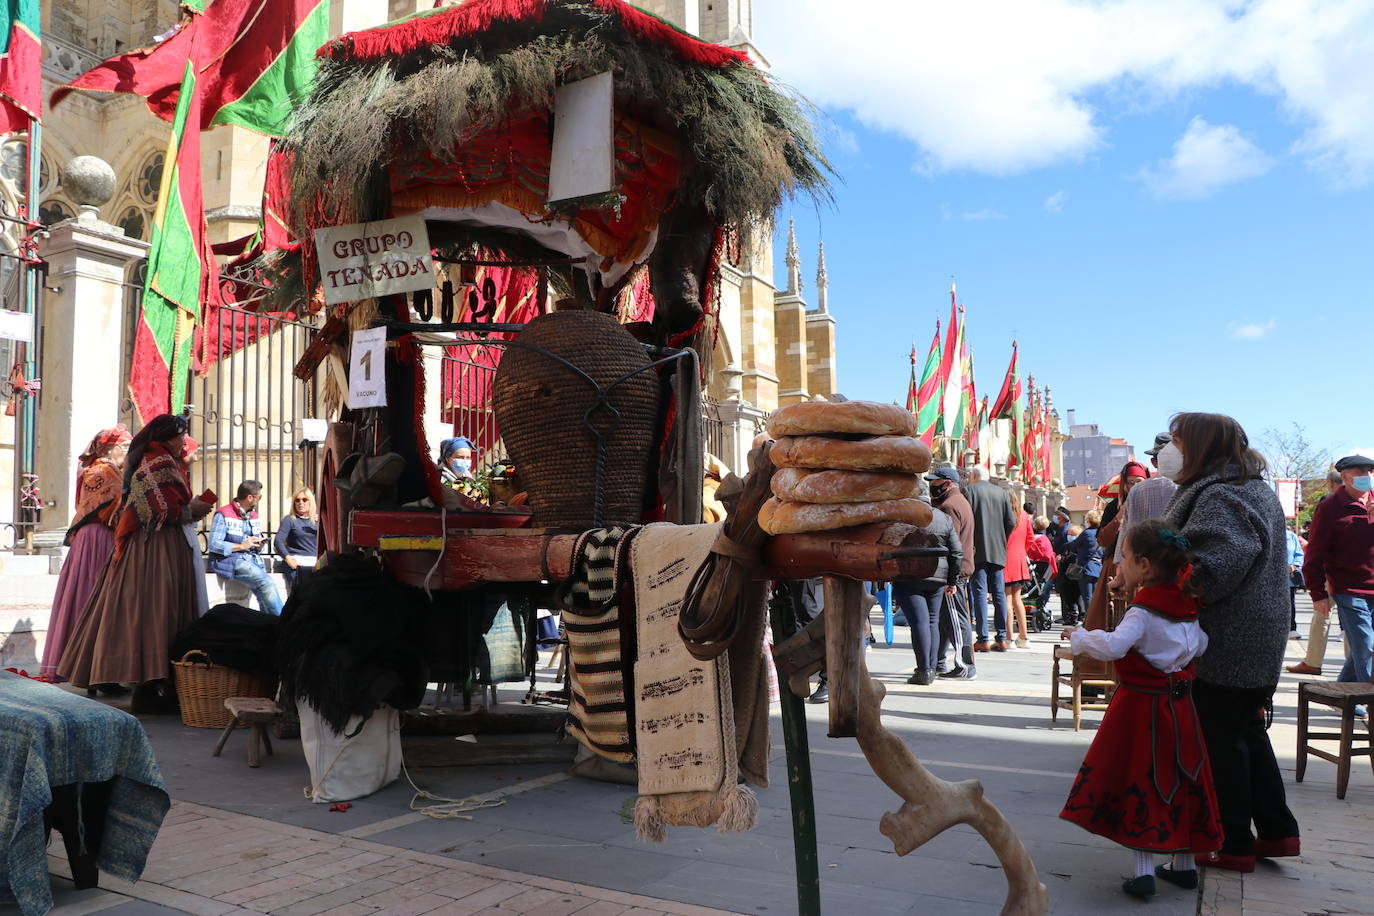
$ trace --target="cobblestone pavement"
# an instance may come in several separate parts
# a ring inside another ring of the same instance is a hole
[[[461,820],[436,820],[411,810],[412,790],[404,779],[340,814],[301,799],[307,776],[298,741],[280,741],[261,769],[248,769],[234,740],[219,759],[209,756],[216,736],[161,716],[143,719],[175,803],[142,881],[133,886],[102,875],[101,889],[73,891],[57,842],[51,859],[61,916],[93,912],[128,914],[258,912],[275,914],[454,913],[611,914],[741,912],[775,916],[796,913],[791,820],[776,707],[771,787],[759,792],[759,824],[749,833],[723,836],[710,830],[670,829],[667,842],[656,847],[634,838],[631,788],[571,778],[564,763],[427,767],[413,754],[409,778],[437,795],[487,797],[505,802]],[[883,718],[937,776],[952,780],[978,778],[1022,838],[1051,892],[1051,912],[1100,915],[1140,912],[1119,888],[1130,854],[1056,817],[1101,713],[1086,712],[1083,731],[1075,733],[1065,715],[1052,725],[1048,705],[1049,671],[1057,630],[1033,635],[1030,648],[979,655],[979,679],[907,686],[912,660],[908,632],[898,626],[894,644],[869,651],[869,669],[888,689]],[[870,772],[853,739],[827,739],[825,707],[807,707],[825,914],[984,914],[998,912],[1006,889],[995,859],[975,831],[957,826],[903,859],[877,831],[877,819],[898,801]],[[1197,895],[1165,886],[1149,905],[1154,914],[1374,913],[1367,890],[1373,865],[1364,816],[1374,798],[1374,777],[1360,765],[1353,770],[1347,799],[1335,800],[1333,765],[1312,759],[1303,784],[1293,784],[1297,678],[1285,674],[1278,693],[1272,737],[1288,779],[1289,799],[1303,826],[1303,856],[1263,863],[1253,875],[1207,873]],[[1342,644],[1333,632],[1326,675],[1334,677]],[[1292,641],[1288,661],[1297,660],[1305,644]],[[1298,622],[1304,634],[1309,606],[1302,604]],[[455,756],[473,746],[455,742]]]

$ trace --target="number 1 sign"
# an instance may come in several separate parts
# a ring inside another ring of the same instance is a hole
[[[372,328],[354,331],[351,342],[348,403],[350,408],[379,407],[387,405],[384,360],[386,328]]]

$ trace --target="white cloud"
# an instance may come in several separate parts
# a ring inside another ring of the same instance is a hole
[[[1068,194],[1067,190],[1062,189],[1048,196],[1043,203],[1043,207],[1045,211],[1056,214],[1062,212]]]
[[[1194,117],[1180,139],[1176,142],[1172,156],[1155,167],[1142,170],[1141,176],[1159,197],[1194,199],[1206,197],[1223,186],[1263,175],[1273,166],[1273,160],[1248,140],[1232,125],[1212,125],[1199,117]]]
[[[1232,323],[1228,326],[1230,335],[1234,340],[1256,340],[1264,337],[1277,326],[1276,320],[1271,318],[1264,322]]]
[[[918,145],[922,167],[932,172],[965,169],[1002,175],[1085,158],[1106,143],[1105,108],[1126,98],[1160,100],[1224,84],[1241,85],[1271,97],[1302,132],[1294,151],[1338,182],[1359,185],[1374,180],[1374,8],[1368,0],[986,0],[955,3],[872,0],[846,7],[829,0],[754,0],[756,39],[778,74],[820,105],[847,110],[868,126],[897,133]]]

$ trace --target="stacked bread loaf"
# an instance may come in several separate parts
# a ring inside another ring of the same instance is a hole
[[[929,469],[931,451],[915,437],[915,416],[896,406],[864,401],[812,402],[791,405],[774,411],[768,422],[768,434],[775,439],[770,455],[776,468],[771,484],[773,495],[759,511],[759,525],[770,534],[828,530],[880,522],[904,522],[920,526],[928,525],[932,517],[929,505],[917,499],[919,485],[917,475]]]

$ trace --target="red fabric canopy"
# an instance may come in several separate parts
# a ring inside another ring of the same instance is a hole
[[[638,40],[667,48],[690,64],[718,68],[738,63],[753,64],[744,52],[698,39],[663,20],[620,0],[581,0],[575,5],[564,0],[468,0],[462,4],[422,13],[379,27],[345,34],[322,47],[318,55],[339,60],[378,60],[398,56],[429,45],[446,44],[501,24],[538,27],[551,7],[562,7],[572,10],[587,6],[618,19],[621,27]]]

